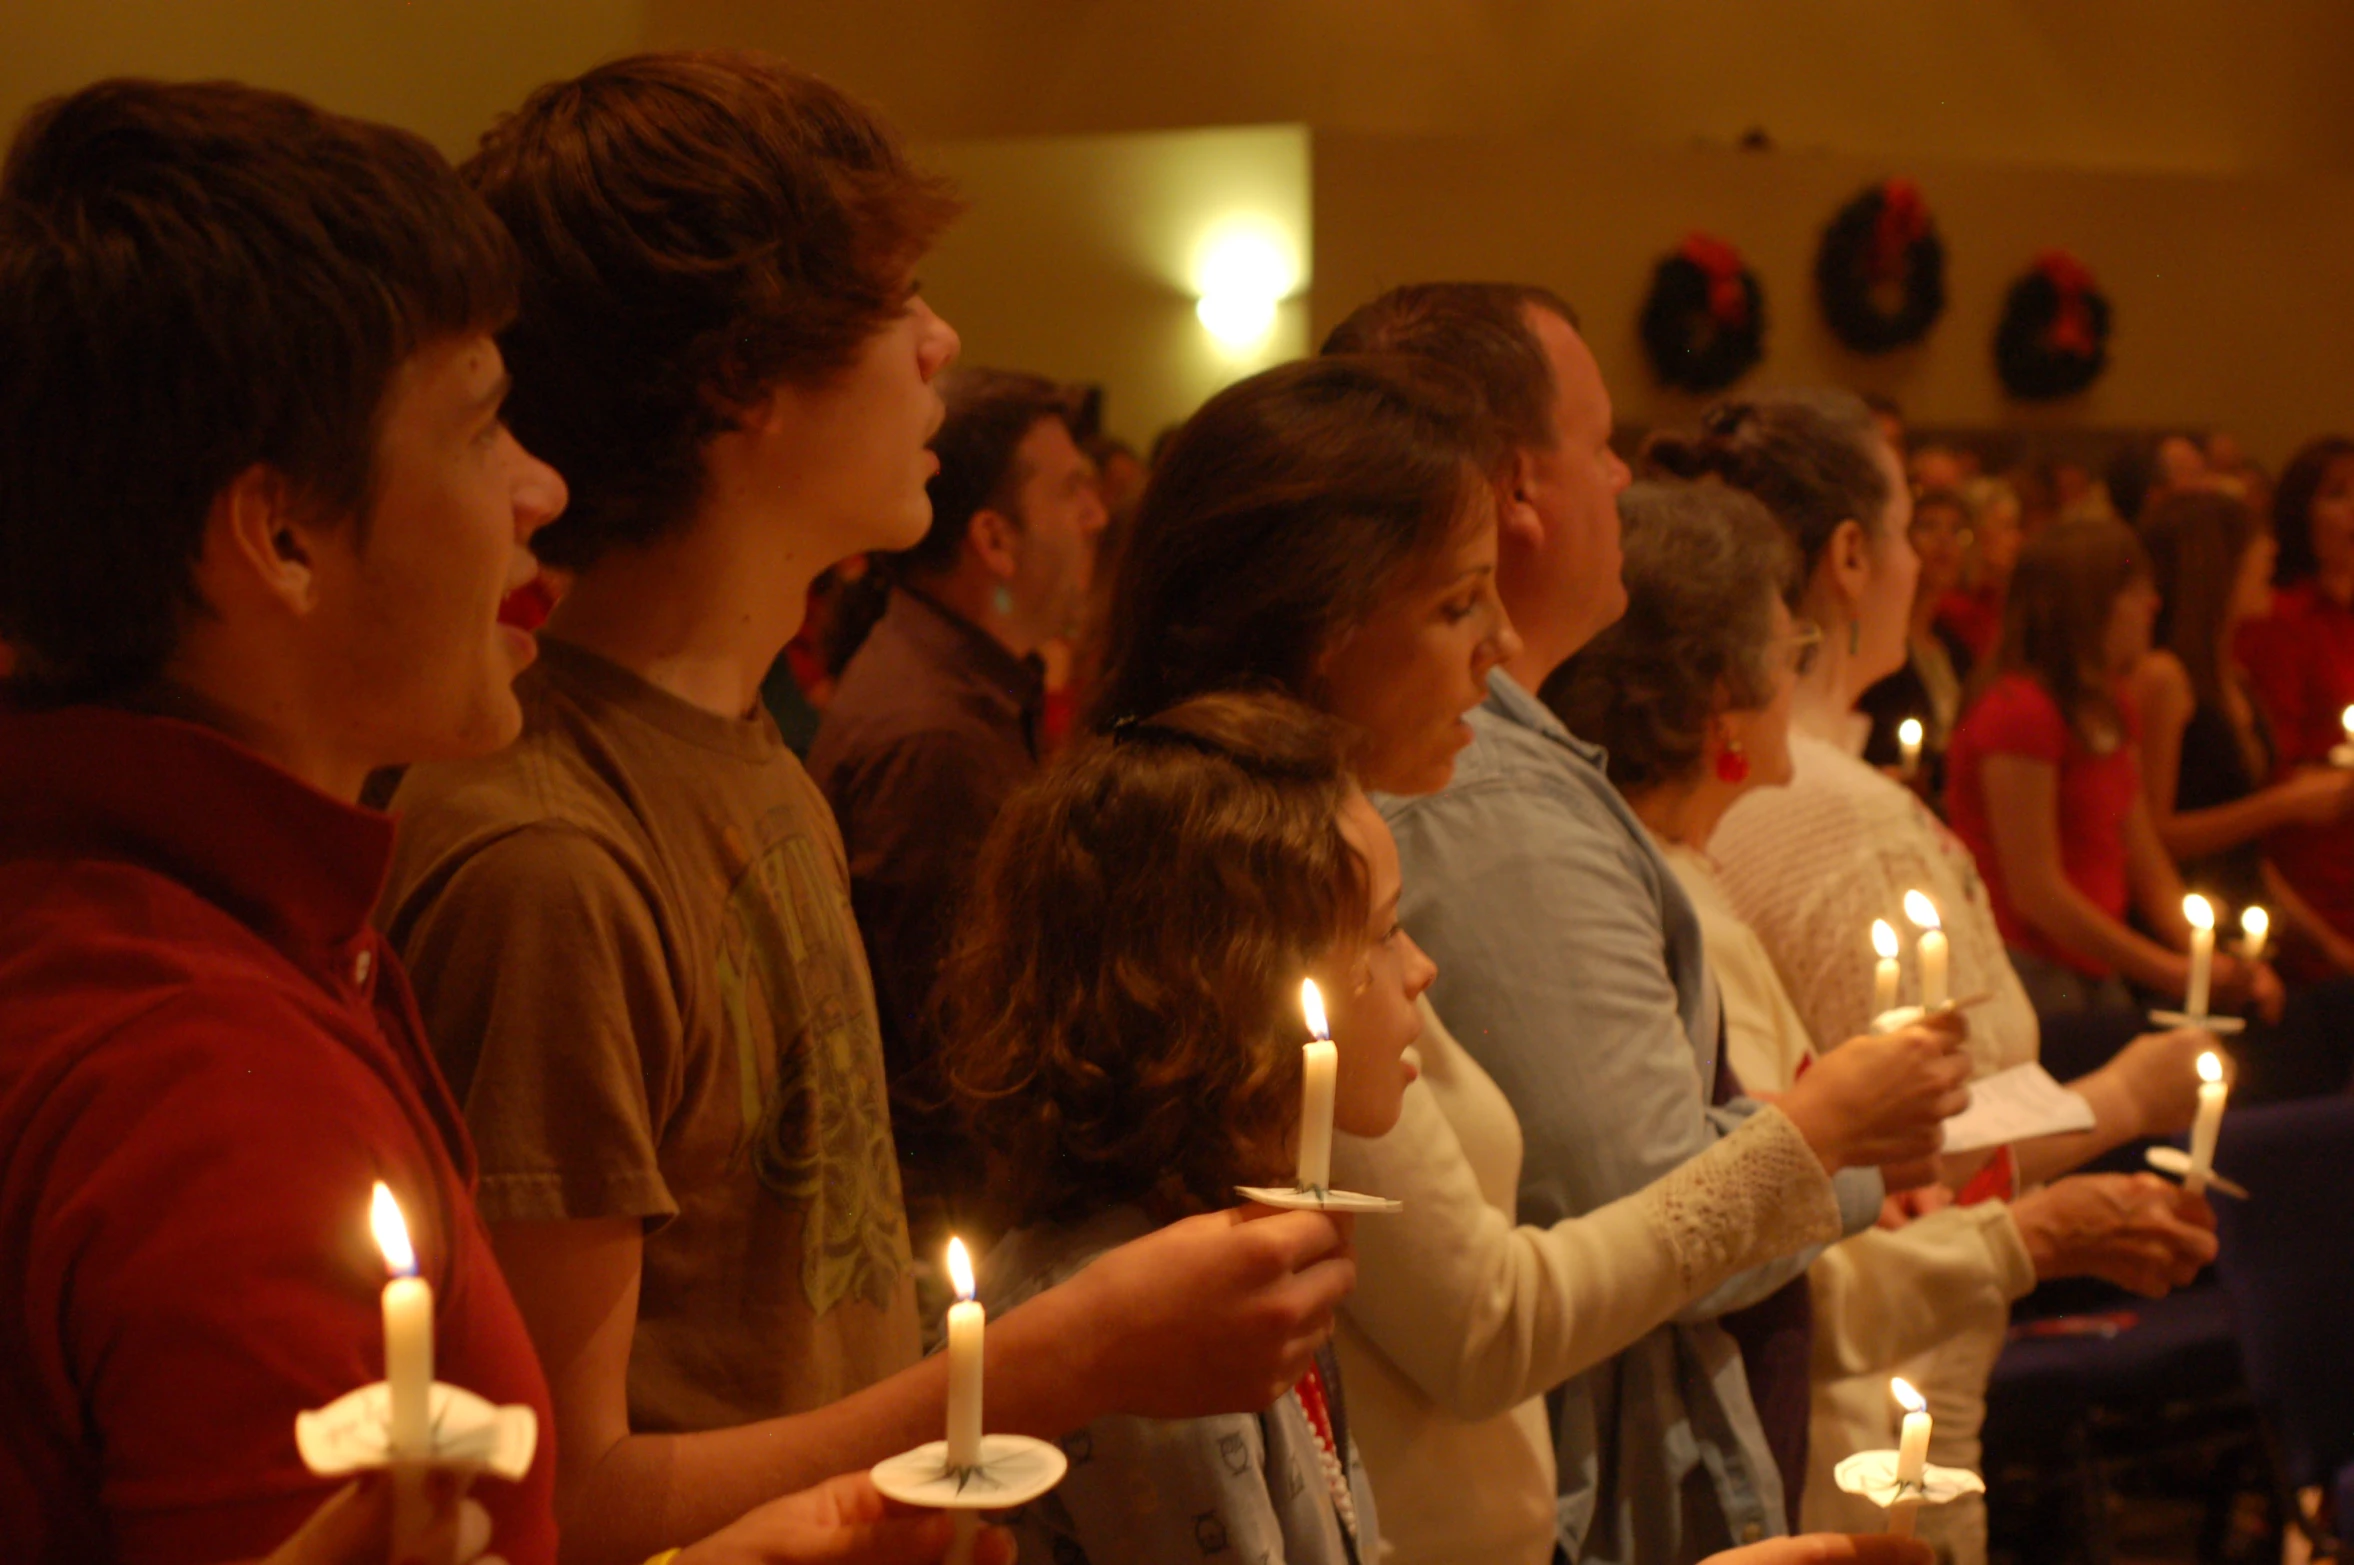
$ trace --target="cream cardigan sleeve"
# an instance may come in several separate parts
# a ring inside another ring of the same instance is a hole
[[[1382,1139],[1336,1137],[1335,1182],[1405,1202],[1399,1214],[1359,1218],[1354,1230],[1360,1281],[1346,1308],[1359,1329],[1436,1405],[1467,1421],[1494,1417],[1621,1351],[1699,1295],[1760,1264],[1840,1237],[1841,1221],[1830,1179],[1788,1117],[1769,1109],[1642,1191],[1548,1228],[1513,1224],[1508,1186],[1491,1202],[1438,1095],[1420,1081],[1408,1089],[1400,1123]],[[1479,1069],[1427,1014],[1422,1056],[1443,1076]],[[1477,1079],[1500,1109],[1504,1100],[1481,1074]],[[1506,1107],[1502,1132],[1518,1139]]]
[[[2010,1303],[2030,1292],[2036,1281],[2032,1262],[2006,1202],[1948,1207],[1893,1230],[1869,1230],[1825,1251],[1809,1270],[1815,1320],[1813,1371],[1818,1380],[1888,1372],[1987,1319],[2005,1319]]]

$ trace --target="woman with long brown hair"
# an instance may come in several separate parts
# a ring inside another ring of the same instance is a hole
[[[1334,1171],[1349,1187],[1403,1199],[1406,1209],[1358,1227],[1360,1287],[1339,1338],[1353,1416],[1395,1561],[1546,1564],[1558,1539],[1555,1459],[1541,1395],[1655,1330],[1691,1300],[1764,1263],[1836,1236],[1841,1227],[1827,1171],[1879,1162],[1903,1126],[1933,1115],[1937,1071],[1903,1063],[1938,1054],[1913,1037],[1871,1041],[1646,1190],[1552,1226],[1514,1225],[1523,1132],[1502,1092],[1424,1004],[1420,1080],[1406,1089],[1398,1126],[1383,1138],[1338,1137]],[[1336,355],[1267,372],[1218,396],[1178,434],[1156,471],[1119,570],[1099,726],[1139,721],[1204,691],[1281,688],[1349,724],[1355,774],[1368,789],[1424,794],[1447,784],[1490,673],[1519,647],[1495,592],[1497,448],[1476,400],[1425,364]]]
[[[2013,963],[2041,1014],[2133,1009],[2128,981],[2173,997],[2184,994],[2190,976],[2182,878],[2155,829],[2138,772],[2138,721],[2124,685],[2148,651],[2159,600],[2147,552],[2123,523],[2090,520],[2055,525],[2025,547],[2013,579],[1995,660],[1951,747],[1950,811],[1954,827],[1979,860]],[[2282,993],[2269,968],[2219,953],[2214,960],[2217,993],[2252,998],[2260,1012],[2276,1018]],[[2159,939],[2140,933],[2127,920],[2135,910]]]
[[[2153,505],[2140,530],[2162,601],[2153,632],[2154,646],[2133,675],[2132,692],[2141,720],[2142,779],[2155,830],[2189,882],[2219,904],[2219,914],[2230,919],[2250,903],[2269,903],[2288,914],[2287,937],[2308,941],[2339,971],[2354,971],[2354,941],[2334,931],[2266,860],[2262,839],[2282,825],[2330,825],[2354,810],[2354,771],[2309,764],[2275,776],[2273,737],[2234,650],[2239,629],[2269,611],[2277,542],[2242,500],[2216,489],[2171,493]]]

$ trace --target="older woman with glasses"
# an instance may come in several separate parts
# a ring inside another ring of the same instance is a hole
[[[1757,500],[1720,484],[1641,484],[1622,497],[1628,614],[1554,674],[1542,694],[1567,725],[1608,749],[1612,781],[1653,836],[1699,912],[1709,964],[1721,989],[1728,1056],[1752,1094],[1785,1092],[1815,1062],[1816,1046],[1757,934],[1735,913],[1706,856],[1718,822],[1743,795],[1791,782],[1791,716],[1796,691],[1821,651],[1818,627],[1791,615],[1781,593],[1796,571],[1796,552]],[[1810,1270],[1815,1329],[1805,1525],[1827,1523],[1846,1503],[1829,1477],[1840,1458],[1884,1441],[1885,1376],[1953,1342],[2000,1341],[2005,1306],[2044,1277],[2094,1274],[2152,1293],[2187,1282],[2214,1250],[2201,1213],[2178,1213],[2175,1192],[2153,1176],[2094,1175],[2065,1179],[2006,1202],[1946,1206],[1895,1229],[1864,1233],[1824,1253]],[[1983,1394],[1976,1379],[1924,1375],[1950,1405],[1958,1392]]]

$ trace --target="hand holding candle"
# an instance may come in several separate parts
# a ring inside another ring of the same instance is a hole
[[[1312,979],[1302,983],[1301,999],[1312,1041],[1303,1046],[1303,1102],[1299,1129],[1297,1183],[1302,1191],[1322,1191],[1330,1186],[1330,1166],[1337,1071],[1337,1051],[1333,1044],[1319,990]]]
[[[1934,903],[1919,890],[1910,890],[1904,896],[1906,918],[1922,931],[1915,949],[1920,968],[1921,1002],[1924,1012],[1933,1012],[1945,1005],[1949,997],[1949,942],[1942,930],[1940,916]]]
[[[1872,1016],[1877,1017],[1895,1008],[1899,997],[1900,970],[1898,961],[1899,943],[1895,930],[1887,921],[1875,919],[1872,925],[1871,938],[1878,959],[1876,964]]]
[[[2212,907],[2203,896],[2194,893],[2184,897],[2183,910],[2191,930],[2189,952],[2190,968],[2184,1009],[2195,1025],[2206,1017],[2209,1008],[2214,948],[2214,915]]]
[[[1918,775],[1925,734],[1924,726],[1919,719],[1907,717],[1898,725],[1897,734],[1901,754],[1900,773],[1908,782]]]
[[[2199,1056],[2197,1067],[2201,1082],[2191,1138],[2190,1159],[2183,1181],[2185,1190],[2193,1195],[2203,1194],[2209,1182],[2220,1125],[2228,1093],[2220,1056],[2209,1050]]]
[[[1932,1429],[1925,1399],[1902,1377],[1891,1379],[1892,1394],[1907,1409],[1901,1428],[1896,1478],[1900,1496],[1889,1509],[1889,1532],[1899,1536],[1913,1535]]]

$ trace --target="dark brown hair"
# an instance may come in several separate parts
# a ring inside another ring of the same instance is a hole
[[[923,540],[897,557],[902,571],[941,572],[954,568],[973,516],[983,509],[995,509],[1016,519],[1014,497],[1027,477],[1016,461],[1017,449],[1041,421],[1056,419],[1076,436],[1076,398],[1070,390],[1040,375],[983,368],[958,368],[942,378],[945,418],[929,444],[941,464],[927,486],[932,508],[932,522]]]
[[[1758,500],[1716,481],[1636,484],[1619,497],[1628,611],[1553,673],[1541,696],[1572,731],[1608,750],[1608,774],[1622,792],[1688,780],[1699,768],[1710,720],[1720,709],[1753,710],[1773,699],[1772,602],[1795,574],[1795,550]]]
[[[322,518],[365,518],[374,496],[376,442],[387,394],[400,365],[429,343],[502,325],[513,305],[513,257],[504,232],[428,143],[406,132],[333,115],[289,95],[234,84],[110,80],[37,106],[19,129],[0,175],[0,633],[22,657],[10,691],[38,705],[118,698],[157,678],[191,615],[205,612],[194,577],[213,500],[239,474],[259,464],[281,473]]]
[[[1643,448],[1640,466],[1657,475],[1687,478],[1715,476],[1759,498],[1798,549],[1799,564],[1787,597],[1797,607],[1840,524],[1853,519],[1877,542],[1892,490],[1877,455],[1885,444],[1869,410],[1859,398],[1840,390],[1779,391],[1719,402],[1706,411],[1695,434],[1654,434]]]
[[[2152,577],[2151,560],[2131,528],[2121,522],[2102,518],[2054,523],[2025,544],[2007,592],[1996,654],[1977,682],[1980,688],[2005,674],[2024,673],[2042,685],[2080,739],[2097,750],[2114,737],[2120,717],[2113,688],[2104,666],[2107,626],[2118,597],[2134,580]]]
[[[2263,525],[2242,499],[2218,490],[2198,489],[2173,491],[2151,503],[2138,529],[2162,600],[2153,631],[2153,644],[2166,648],[2184,665],[2198,703],[2222,709],[2228,672],[2221,653],[2221,636],[2246,552],[2263,535]]]
[[[1365,930],[1369,892],[1365,866],[1340,831],[1340,812],[1352,790],[1336,722],[1279,695],[1224,693],[1199,697],[1077,744],[1005,807],[981,851],[960,935],[940,985],[944,1063],[959,1105],[988,1160],[992,1192],[1015,1224],[1076,1220],[1113,1205],[1143,1201],[1163,1217],[1229,1204],[1233,1185],[1279,1181],[1301,1091],[1299,980]]]
[[[888,127],[870,111],[825,83],[753,53],[639,54],[540,89],[492,130],[463,170],[511,229],[524,258],[522,310],[503,342],[516,383],[509,418],[518,436],[566,474],[573,500],[565,515],[535,536],[534,550],[553,563],[579,570],[616,545],[642,545],[687,522],[703,491],[702,444],[778,384],[821,385],[849,365],[864,344],[907,306],[911,268],[956,210],[944,184],[909,165]]]
[[[2319,570],[2311,535],[2311,509],[2333,465],[2354,456],[2354,439],[2327,435],[2309,442],[2295,453],[2281,475],[2273,495],[2273,528],[2279,546],[2274,569],[2274,584],[2284,587],[2296,585],[2312,577]]]
[[[1559,443],[1554,411],[1558,392],[1550,361],[1527,317],[1530,310],[1544,310],[1575,326],[1577,315],[1555,292],[1537,285],[1453,282],[1413,284],[1394,288],[1353,312],[1327,335],[1322,354],[1397,353],[1442,364],[1464,376],[1481,398],[1503,444],[1515,449],[1550,450]]]
[[[1494,472],[1499,449],[1467,388],[1445,370],[1400,357],[1333,356],[1284,365],[1245,380],[1214,397],[1172,439],[1155,469],[1119,562],[1108,616],[1102,690],[1094,709],[1098,727],[1213,690],[1265,686],[1307,696],[1318,656],[1368,617],[1402,574],[1434,558],[1458,536]]]

